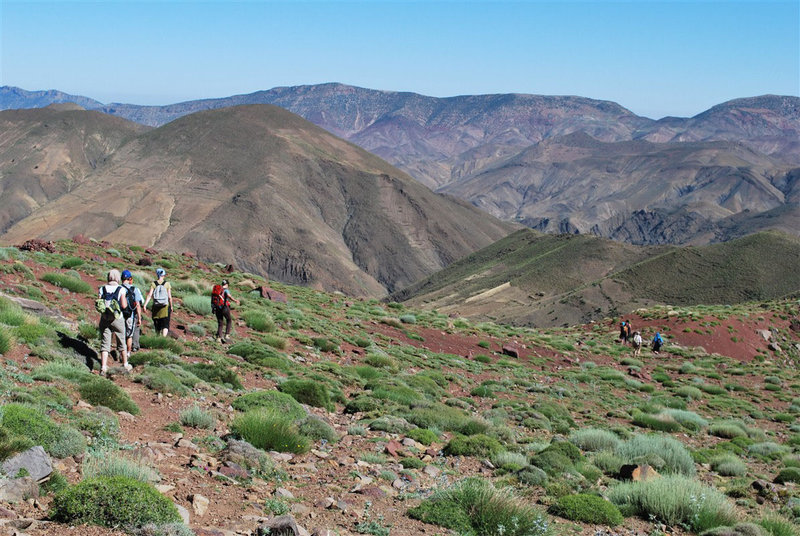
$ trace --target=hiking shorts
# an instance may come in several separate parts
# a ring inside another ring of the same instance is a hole
[[[125,338],[126,331],[125,328],[125,320],[123,317],[115,318],[104,314],[101,316],[99,326],[102,336],[101,352],[110,352],[113,341],[113,337],[117,337],[117,348],[121,350],[126,349]]]
[[[125,334],[127,340],[133,337],[133,334],[137,324],[135,314],[125,319]]]
[[[169,330],[170,320],[170,315],[162,318],[153,318],[154,327],[156,331],[160,331],[165,329]]]

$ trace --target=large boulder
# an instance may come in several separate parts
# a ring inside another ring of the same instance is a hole
[[[42,446],[35,446],[14,456],[2,463],[2,471],[9,477],[14,479],[19,473],[23,468],[34,481],[39,482],[49,477],[53,470],[52,464],[48,454],[45,451]]]

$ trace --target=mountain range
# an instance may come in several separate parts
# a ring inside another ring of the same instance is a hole
[[[235,265],[240,269],[355,296],[380,296],[409,284],[506,235],[514,227],[492,218],[466,203],[437,194],[379,158],[278,107],[267,105],[238,106],[187,115],[156,129],[106,114],[63,104],[46,109],[0,111],[0,211],[3,215],[0,240],[13,245],[34,237],[56,239],[82,234],[96,239],[189,252],[206,259]]]
[[[6,86],[0,89],[0,108],[37,107],[47,103],[70,101],[149,126],[158,126],[196,111],[263,102],[283,107],[387,160],[431,188],[463,199],[499,217],[545,231],[587,233],[637,244],[684,243],[699,244],[726,240],[771,227],[795,233],[800,229],[796,182],[800,167],[800,98],[770,95],[726,101],[692,118],[667,117],[657,121],[637,115],[616,103],[579,97],[508,94],[437,98],[406,92],[379,91],[332,83],[278,88],[242,95],[159,106],[109,104],[56,92],[30,92]]]

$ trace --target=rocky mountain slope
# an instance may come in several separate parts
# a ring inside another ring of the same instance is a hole
[[[800,164],[800,98],[770,95],[729,101],[691,118],[668,117],[657,121],[637,116],[616,103],[576,97],[511,94],[436,98],[410,93],[372,90],[337,84],[277,88],[245,95],[160,106],[117,104],[100,107],[103,111],[149,125],[159,125],[195,111],[249,103],[269,103],[284,107],[388,160],[430,187],[449,192],[508,220],[517,219],[532,227],[550,232],[578,231],[636,243],[706,243],[743,235],[753,229],[776,228],[796,232],[797,201],[760,191],[751,204],[730,201],[736,194],[726,195],[752,179],[761,186],[743,186],[742,192],[763,187],[766,182],[786,194],[781,185],[792,181]],[[562,144],[580,133],[607,144],[579,163],[564,165],[578,157],[551,150],[550,143]],[[22,89],[4,88],[16,98],[0,99],[0,106],[20,105]],[[564,180],[580,184],[580,192],[559,190]],[[597,214],[587,214],[582,200],[601,205]],[[39,105],[42,95],[31,94],[30,105]],[[673,192],[663,193],[664,184],[679,185]],[[651,141],[664,150],[653,156],[654,146],[640,141]],[[730,142],[714,146],[708,142]]]
[[[408,284],[507,234],[511,228],[462,202],[438,195],[373,155],[280,108],[255,104],[188,115],[155,130],[95,112],[44,110],[2,112],[17,122],[0,143],[0,152],[20,156],[2,161],[4,184],[28,184],[26,176],[40,174],[57,184],[26,205],[27,211],[1,210],[8,215],[0,240],[12,245],[34,237],[53,239],[82,234],[99,239],[192,252],[200,256],[287,281],[358,295],[376,296]],[[119,126],[111,142],[103,143],[103,129],[74,129],[60,114],[100,119]],[[72,136],[86,141],[82,146],[59,149]],[[13,188],[4,195],[8,203],[17,203],[20,197]],[[85,144],[100,144],[104,151],[85,151]],[[44,153],[51,158],[48,167],[37,166]]]
[[[800,293],[800,276],[794,268],[800,260],[800,241],[797,237],[776,232],[758,233],[724,243],[698,247],[653,246],[639,247],[585,235],[545,235],[529,230],[521,230],[457,262],[445,269],[390,297],[413,306],[499,322],[535,326],[562,326],[599,320],[610,315],[627,314],[641,307],[663,304],[683,305],[716,304],[730,305],[749,301],[775,299]]]
[[[134,246],[63,241],[48,245],[49,252],[0,248],[0,456],[2,462],[0,531],[35,536],[256,536],[283,534],[405,536],[448,533],[529,536],[620,534],[700,534],[711,528],[718,533],[783,536],[797,533],[798,434],[796,430],[800,320],[797,300],[746,304],[733,307],[657,307],[625,317],[648,339],[660,331],[667,341],[658,355],[647,347],[637,356],[617,339],[618,317],[563,329],[531,330],[461,318],[276,284],[242,272],[226,273],[197,259],[151,251],[148,255],[155,266],[169,266],[176,305],[170,337],[154,336],[148,320],[130,373],[114,365],[108,378],[97,376],[94,294],[108,268],[132,268],[136,285],[147,286],[153,273],[135,267],[145,253]],[[235,344],[221,345],[208,336],[217,326],[208,308],[210,287],[225,276],[234,294]],[[271,302],[260,289],[269,283],[271,295],[286,299]]]
[[[602,142],[583,133],[575,133],[564,137],[551,138],[529,148],[493,167],[464,180],[455,181],[441,191],[472,201],[475,205],[500,218],[519,221],[540,231],[589,233],[635,244],[709,243],[728,239],[732,233],[731,217],[759,214],[786,206],[798,207],[797,171],[738,142],[653,143],[645,141]]]

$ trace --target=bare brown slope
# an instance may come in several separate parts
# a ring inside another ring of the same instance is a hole
[[[77,187],[119,147],[125,139],[150,129],[141,125],[97,112],[87,112],[74,105],[54,105],[48,108],[31,110],[13,110],[0,112],[0,232],[55,199]]]
[[[29,237],[61,238],[80,232],[103,239],[175,250],[189,249],[203,257],[222,262],[235,261],[240,267],[290,282],[297,282],[356,295],[379,295],[408,284],[501,237],[511,228],[463,203],[435,194],[382,160],[280,108],[267,105],[251,105],[192,114],[140,136],[125,145],[86,183],[12,227],[2,239],[13,243]]]
[[[722,232],[716,223],[746,211],[758,213],[778,208],[788,202],[791,168],[739,144],[728,142],[700,142],[676,144],[657,144],[644,141],[605,143],[582,133],[575,133],[564,137],[547,140],[520,153],[502,164],[468,179],[452,184],[443,190],[460,198],[470,199],[478,206],[503,219],[515,219],[542,231],[591,233],[637,244],[670,243],[708,243],[719,239]]]

